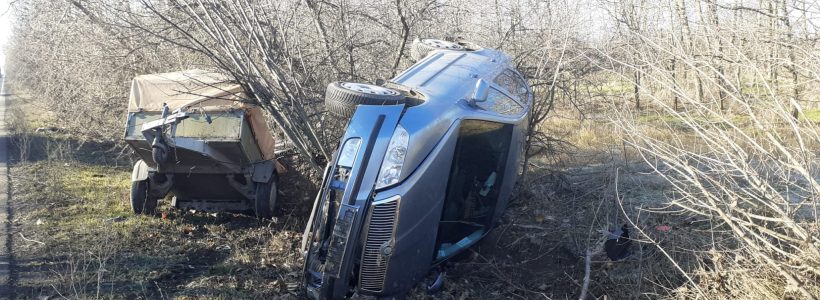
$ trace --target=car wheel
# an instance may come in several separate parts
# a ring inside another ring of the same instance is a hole
[[[405,97],[398,91],[388,88],[380,86],[360,83],[340,82],[334,82],[328,85],[325,97],[325,105],[328,112],[343,118],[351,118],[358,105],[397,105],[405,103]]]
[[[254,211],[257,218],[264,219],[269,219],[273,217],[274,212],[277,199],[277,177],[275,171],[267,183],[257,183],[255,197]]]
[[[143,180],[139,181],[132,181],[131,192],[130,196],[132,212],[137,215],[142,214],[150,215],[154,213],[157,205],[158,199],[153,197],[149,197],[149,180]]]
[[[467,51],[468,49],[461,45],[457,43],[438,39],[431,39],[425,38],[423,39],[415,39],[411,46],[410,55],[414,60],[418,61],[424,58],[431,52],[435,50]]]

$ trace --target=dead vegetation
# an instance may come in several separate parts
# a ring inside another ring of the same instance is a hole
[[[820,294],[817,213],[820,141],[818,101],[816,4],[809,1],[577,1],[573,2],[399,1],[188,1],[25,1],[16,3],[15,35],[9,49],[9,76],[21,92],[30,91],[14,124],[19,161],[13,168],[17,292],[20,297],[113,298],[245,298],[300,297],[301,256],[295,249],[317,179],[312,171],[332,148],[342,124],[324,115],[321,100],[326,83],[337,80],[369,82],[390,76],[410,65],[406,41],[416,36],[461,37],[507,52],[530,81],[536,95],[529,152],[528,172],[500,225],[474,249],[447,265],[445,291],[432,297],[442,299],[574,298],[771,299],[811,299]],[[118,144],[128,82],[134,74],[203,67],[229,73],[272,113],[277,131],[295,143],[301,156],[283,185],[286,203],[276,221],[261,223],[243,215],[191,213],[160,208],[164,215],[144,219],[126,213],[128,156]],[[600,248],[609,230],[628,223],[634,242],[626,259],[613,262],[604,257]],[[419,287],[411,297],[428,298]]]

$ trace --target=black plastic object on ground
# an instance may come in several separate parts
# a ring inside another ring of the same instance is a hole
[[[629,234],[628,229],[625,223],[621,228],[610,232],[610,235],[604,245],[604,249],[607,255],[611,260],[615,261],[620,260],[627,257],[629,253],[628,249],[631,244],[631,239],[629,238]]]

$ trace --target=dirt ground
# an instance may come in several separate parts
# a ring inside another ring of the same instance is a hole
[[[246,214],[192,212],[172,209],[162,200],[156,216],[132,216],[128,200],[131,156],[115,143],[72,140],[70,133],[58,130],[35,130],[48,122],[48,117],[32,116],[26,97],[16,97],[19,120],[27,129],[19,133],[12,156],[18,158],[11,169],[13,189],[13,281],[18,299],[103,298],[132,299],[303,299],[300,283],[302,257],[298,250],[301,236],[316,189],[317,178],[307,177],[297,170],[281,178],[280,212],[273,221],[260,221]],[[601,249],[606,230],[623,225],[622,208],[631,215],[640,215],[641,210],[660,206],[667,186],[639,164],[624,163],[623,155],[613,155],[605,140],[591,140],[578,136],[599,151],[579,150],[571,156],[536,158],[526,179],[521,182],[501,223],[478,245],[445,265],[446,282],[443,290],[431,296],[418,286],[409,297],[415,299],[569,299],[578,297],[585,273],[585,260],[590,260],[589,295],[599,299],[659,298],[684,281],[649,241],[633,243],[630,257],[614,263],[606,258]],[[669,254],[684,262],[688,250],[675,248],[676,239],[686,238],[688,231],[701,230],[701,224],[644,214],[638,226],[666,248],[677,250]],[[568,128],[569,131],[594,137],[606,134]],[[655,231],[656,226],[672,224],[672,231]],[[684,268],[697,268],[697,261]]]
[[[139,217],[130,215],[127,199],[128,170],[81,166],[59,161],[42,161],[14,167],[14,204],[16,293],[18,297],[119,298],[269,298],[286,295],[300,298],[301,256],[298,249],[309,201],[304,200],[284,203],[281,215],[273,221],[259,221],[247,215],[222,213],[204,213],[174,210],[164,205],[156,217]],[[583,274],[584,250],[589,242],[603,236],[587,223],[602,201],[590,201],[577,191],[551,192],[560,181],[545,181],[530,192],[519,193],[499,226],[474,249],[457,258],[446,266],[446,285],[444,291],[432,296],[437,299],[510,298],[538,298],[561,299],[576,297]],[[598,253],[593,257],[593,278],[590,293],[598,296],[607,295],[619,299],[640,284],[640,270],[646,263],[663,263],[663,259],[647,249],[642,258],[637,253],[625,261],[611,262]],[[86,182],[79,188],[69,187],[77,177]],[[424,291],[418,288],[412,298],[428,298]]]

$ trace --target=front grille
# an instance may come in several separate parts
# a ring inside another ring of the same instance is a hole
[[[396,215],[398,204],[398,198],[379,203],[374,204],[371,212],[365,246],[363,250],[359,279],[361,289],[373,292],[379,292],[383,290],[385,275],[387,268],[387,257],[382,255],[382,246],[393,238]]]

